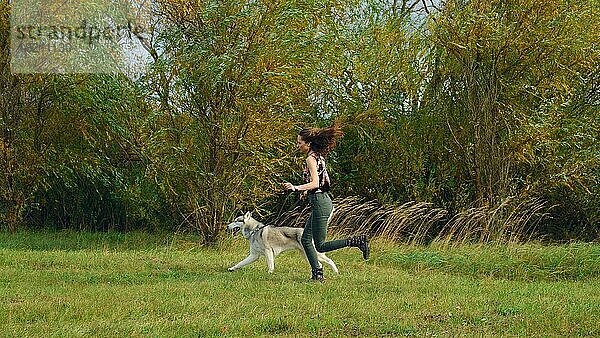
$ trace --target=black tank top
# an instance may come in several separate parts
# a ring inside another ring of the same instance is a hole
[[[317,170],[319,182],[319,187],[308,192],[317,192],[319,191],[324,192],[328,192],[330,189],[331,182],[327,171],[325,162],[324,157],[320,155],[315,153],[311,153],[310,156],[313,156],[317,162]],[[303,172],[303,176],[305,183],[311,183],[311,177],[310,172],[307,165]]]

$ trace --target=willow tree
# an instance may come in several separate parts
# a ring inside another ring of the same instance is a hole
[[[526,199],[539,197],[564,204],[564,210],[579,208],[586,209],[578,218],[597,223],[598,187],[598,46],[599,1],[484,1],[437,1],[415,6],[411,2],[371,1],[355,10],[344,30],[345,48],[327,85],[322,86],[323,107],[342,111],[348,127],[346,136],[338,148],[343,184],[348,191],[382,199],[412,199],[432,201],[457,212],[464,208],[497,206],[511,198]],[[419,26],[421,17],[427,20],[426,26]],[[567,195],[575,197],[570,203],[564,199]]]
[[[423,91],[427,84],[428,38],[425,22],[426,17],[437,10],[430,2],[411,0],[400,1],[366,0],[346,7],[340,25],[339,46],[343,46],[338,58],[331,65],[331,72],[320,87],[320,109],[330,115],[338,112],[346,125],[346,135],[337,148],[338,159],[333,167],[338,170],[338,191],[376,198],[383,201],[430,200],[440,201],[438,185],[444,176],[435,176],[441,172],[440,154],[443,124],[437,123],[437,116],[431,111],[427,111]]]
[[[283,173],[289,171],[289,146],[294,135],[295,118],[309,110],[310,87],[326,49],[330,21],[337,3],[316,1],[254,2],[198,2],[161,0],[154,11],[163,18],[160,36],[157,40],[154,68],[146,78],[149,87],[161,90],[154,105],[158,111],[150,118],[152,125],[147,134],[148,152],[153,175],[184,224],[200,231],[207,242],[213,242],[222,227],[222,220],[242,206],[249,206],[279,191]]]
[[[10,231],[15,231],[22,218],[22,212],[27,200],[31,198],[30,194],[26,194],[24,188],[29,185],[35,175],[33,166],[26,166],[28,152],[25,146],[31,146],[31,142],[23,142],[22,138],[23,134],[22,129],[23,120],[26,116],[23,84],[21,80],[10,73],[10,25],[9,18],[10,8],[7,2],[1,2],[0,7],[0,90],[3,94],[0,97],[0,163],[2,174],[0,178],[0,212],[2,216],[2,221]]]
[[[598,11],[594,1],[577,2],[558,0],[540,2],[527,0],[495,1],[448,1],[440,14],[432,22],[434,50],[434,71],[429,92],[437,101],[436,110],[445,115],[449,134],[450,160],[456,164],[462,177],[472,184],[472,199],[483,205],[493,205],[503,198],[518,193],[523,183],[530,184],[527,172],[519,172],[519,166],[525,158],[538,156],[531,152],[540,140],[537,132],[523,133],[538,118],[556,122],[562,117],[546,115],[548,104],[565,107],[573,99],[574,89],[581,84],[582,76],[591,72],[598,59],[598,25]]]
[[[123,210],[128,188],[127,181],[137,181],[132,172],[134,168],[127,156],[135,151],[136,147],[133,135],[137,129],[132,124],[138,104],[131,82],[123,76],[76,74],[47,74],[47,68],[28,70],[42,73],[18,73],[14,66],[11,72],[11,58],[19,58],[18,54],[11,54],[9,13],[11,8],[4,0],[0,5],[0,92],[0,151],[0,221],[12,232],[24,226],[83,229],[87,230],[128,229]],[[51,58],[44,61],[53,66]]]
[[[36,191],[41,188],[44,162],[44,154],[48,150],[43,140],[49,125],[47,119],[52,109],[52,86],[45,83],[41,76],[33,75],[16,75],[11,72],[10,33],[10,24],[9,20],[10,6],[7,2],[1,2],[0,7],[0,90],[2,94],[0,98],[0,172],[0,219],[12,233],[23,225],[23,217],[27,207],[31,205]]]

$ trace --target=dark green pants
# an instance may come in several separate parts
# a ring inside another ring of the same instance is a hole
[[[309,194],[308,197],[311,207],[311,213],[305,225],[301,241],[312,269],[320,267],[316,251],[321,252],[326,252],[346,247],[346,240],[336,240],[325,242],[327,230],[327,222],[333,210],[332,201],[327,193],[318,193],[314,194]]]

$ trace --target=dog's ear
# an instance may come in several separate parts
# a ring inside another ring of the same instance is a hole
[[[251,217],[252,219],[252,212],[248,211],[244,216],[244,219],[245,221],[250,219]]]

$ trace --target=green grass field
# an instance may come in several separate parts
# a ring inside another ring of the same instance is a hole
[[[408,247],[377,241],[373,242],[372,257],[367,263],[363,261],[358,250],[346,249],[328,254],[340,268],[340,276],[327,271],[325,284],[309,282],[310,269],[297,253],[285,253],[277,258],[275,272],[269,276],[263,259],[237,272],[227,272],[227,268],[246,256],[248,244],[240,238],[226,238],[216,247],[206,248],[195,245],[192,238],[150,235],[138,233],[123,234],[39,233],[28,232],[13,235],[0,232],[0,330],[4,336],[246,336],[250,335],[269,336],[412,336],[600,336],[600,245],[582,244],[547,246],[536,244],[499,246]]]

